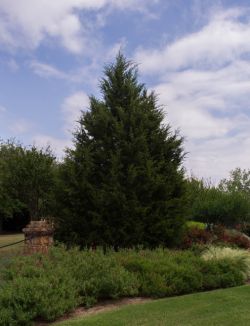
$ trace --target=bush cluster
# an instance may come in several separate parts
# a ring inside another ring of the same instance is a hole
[[[220,226],[215,226],[210,230],[202,229],[195,225],[191,225],[185,230],[181,246],[184,250],[195,247],[193,246],[202,245],[200,246],[213,244],[236,247],[240,248],[249,249],[250,247],[250,241],[249,237],[235,229],[227,229],[223,226],[219,225]]]
[[[186,230],[184,234],[181,246],[183,249],[187,249],[192,247],[195,245],[204,245],[208,244],[212,242],[214,237],[212,232],[209,231],[204,229],[201,229],[195,226],[196,227],[191,227]]]
[[[210,260],[219,260],[227,258],[234,258],[234,262],[242,266],[242,268],[241,266],[242,272],[244,269],[245,278],[248,279],[250,278],[250,254],[248,250],[247,250],[236,248],[227,247],[209,246],[208,248],[204,250],[201,257],[207,261]],[[245,267],[241,265],[243,264]]]
[[[67,251],[62,248],[53,248],[48,256],[36,255],[29,257],[20,257],[11,262],[9,266],[1,272],[0,307],[0,325],[8,325],[19,326],[32,324],[33,320],[42,320],[51,321],[80,305],[91,306],[98,300],[128,296],[162,297],[218,288],[239,285],[244,282],[244,261],[240,264],[233,258],[212,259],[206,260],[190,251],[178,252],[160,249],[153,251],[148,250],[144,251],[126,250],[117,253],[112,251],[105,254],[101,251],[80,251],[73,249]]]

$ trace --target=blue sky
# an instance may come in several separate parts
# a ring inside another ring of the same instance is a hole
[[[35,144],[42,147],[51,144],[58,156],[62,157],[65,146],[71,146],[71,132],[75,126],[81,110],[88,109],[88,95],[93,94],[99,96],[98,83],[103,71],[103,65],[112,61],[120,48],[127,57],[139,63],[140,79],[151,89],[155,90],[159,97],[159,103],[164,105],[167,115],[166,120],[185,137],[185,149],[188,153],[185,162],[186,172],[215,181],[227,176],[230,170],[236,167],[250,168],[250,41],[250,2],[241,0],[236,1],[224,0],[88,0],[0,0],[0,137],[5,140],[13,136],[25,144]]]

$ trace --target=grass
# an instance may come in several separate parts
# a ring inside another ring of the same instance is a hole
[[[1,265],[1,260],[9,257],[16,254],[23,246],[23,244],[22,242],[15,245],[9,247],[1,248],[0,249],[0,267]],[[20,241],[24,239],[24,235],[21,233],[17,234],[12,234],[4,235],[0,235],[0,247],[13,243]]]
[[[24,239],[24,235],[21,233],[17,233],[19,234],[12,234],[0,235],[0,247],[6,244],[7,244],[19,241],[23,239]]]
[[[10,244],[20,241],[24,239],[24,235],[21,233],[17,233],[19,234],[14,234],[0,235],[0,247]],[[0,253],[2,252],[11,251],[9,250],[20,248],[23,244],[24,243],[21,243],[8,247],[0,249],[1,250]]]
[[[127,326],[131,325],[136,326],[163,326],[167,325],[172,326],[195,326],[199,325],[206,326],[231,326],[250,325],[250,312],[249,308],[250,290],[250,285],[239,287],[200,293],[158,300],[142,304],[126,306],[116,310],[88,317],[57,323],[56,326]]]

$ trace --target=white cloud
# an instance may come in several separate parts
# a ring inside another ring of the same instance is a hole
[[[38,134],[33,137],[33,141],[34,145],[38,146],[39,148],[43,148],[47,146],[51,146],[52,149],[55,153],[59,159],[63,157],[64,156],[64,152],[66,148],[72,146],[72,144],[70,140],[66,138],[65,139],[61,138],[58,138],[47,135],[42,134]]]
[[[42,77],[43,77],[47,78],[52,77],[60,79],[65,79],[68,77],[67,74],[51,65],[33,60],[30,64],[30,67],[33,71],[36,74]]]
[[[89,106],[89,99],[87,95],[83,92],[80,91],[73,94],[66,98],[65,99],[62,105],[62,111],[64,123],[64,131],[67,133],[71,133],[74,129],[76,126],[76,124],[80,117],[82,111],[86,110]]]
[[[26,49],[35,49],[45,40],[49,38],[53,38],[53,40],[58,40],[60,44],[72,53],[81,53],[83,50],[87,51],[90,46],[93,39],[89,39],[92,28],[94,31],[100,21],[103,25],[103,21],[100,17],[100,10],[116,9],[120,10],[127,9],[143,11],[151,1],[147,0],[52,0],[44,0],[40,1],[28,0],[0,0],[0,43],[6,47],[13,49],[20,47]],[[89,12],[96,12],[97,16],[95,20],[90,21],[86,15],[83,19],[82,14]]]
[[[228,177],[228,172],[233,169],[239,166],[242,168],[249,169],[250,145],[250,136],[248,131],[250,126],[250,123],[248,119],[248,130],[243,131],[239,134],[228,137],[209,139],[202,142],[190,142],[187,149],[191,152],[185,164],[188,170],[193,172],[196,175],[200,177],[211,178],[214,183],[218,182],[222,177]]]
[[[32,125],[31,123],[23,119],[20,119],[15,121],[9,125],[9,130],[16,136],[27,132],[31,130]]]
[[[250,21],[245,22],[241,22],[239,18],[246,15],[246,10],[235,9],[215,14],[208,25],[204,26],[201,30],[183,37],[170,44],[166,45],[161,49],[138,49],[135,57],[136,61],[142,63],[141,67],[144,72],[151,73],[161,73],[164,69],[173,70],[186,68],[191,65],[197,67],[207,65],[215,68],[242,56],[242,55],[250,52],[250,43],[246,41],[250,38]]]
[[[72,142],[71,140],[72,136],[72,132],[76,126],[76,124],[80,116],[81,112],[87,109],[89,105],[89,99],[87,95],[83,92],[79,91],[65,98],[65,100],[63,101],[61,109],[63,121],[64,121],[63,129],[65,136],[61,138],[55,137],[45,134],[38,134],[33,137],[33,142],[36,146],[40,147],[45,147],[49,145],[55,153],[59,159],[63,157],[65,153],[65,149],[72,147]]]
[[[152,87],[158,95],[160,103],[166,105],[167,121],[175,128],[179,128],[186,139],[185,144],[185,149],[188,153],[185,165],[187,169],[202,177],[211,177],[215,181],[228,175],[229,170],[239,166],[249,168],[250,116],[250,101],[249,97],[250,81],[250,43],[246,41],[250,36],[250,23],[246,15],[247,11],[235,9],[217,13],[212,17],[206,26],[194,33],[181,38],[159,49],[146,50],[141,48],[136,51],[135,60],[140,63],[142,72],[147,75],[154,75],[159,81]]]

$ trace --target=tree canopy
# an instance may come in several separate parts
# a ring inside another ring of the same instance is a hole
[[[54,176],[55,170],[55,158],[50,148],[42,149],[38,149],[34,146],[29,147],[25,147],[20,144],[13,141],[9,141],[0,143],[0,217],[5,218],[14,216],[13,214],[25,211],[32,219],[38,219],[51,213],[52,207],[52,203],[54,196],[53,192],[55,184],[55,180]]]
[[[102,98],[90,97],[90,107],[88,111],[82,113],[77,130],[74,134],[74,149],[68,149],[65,161],[61,168],[61,189],[58,200],[61,204],[58,222],[59,228],[58,236],[65,241],[74,239],[78,245],[110,245],[116,247],[127,247],[137,245],[151,246],[170,245],[177,240],[183,224],[185,192],[184,177],[182,163],[184,155],[182,146],[183,140],[178,134],[172,131],[170,125],[165,123],[165,116],[162,109],[157,103],[157,99],[154,93],[148,92],[144,84],[138,82],[138,75],[136,66],[127,60],[123,55],[119,53],[114,64],[107,65],[104,70],[104,77],[101,81],[100,86]]]
[[[189,209],[189,218],[209,224],[221,224],[229,227],[233,227],[240,223],[247,222],[250,220],[250,204],[249,195],[241,191],[237,188],[232,191],[231,187],[232,183],[231,180],[224,179],[221,184],[217,187],[207,182],[193,177],[187,181]],[[229,192],[225,186],[230,185],[230,190]]]

